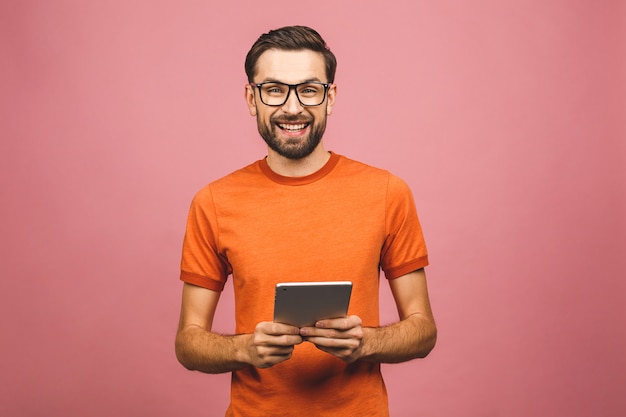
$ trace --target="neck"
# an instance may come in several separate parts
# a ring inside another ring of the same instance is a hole
[[[277,174],[287,177],[303,177],[314,173],[321,169],[328,161],[330,157],[330,153],[324,149],[321,143],[311,154],[304,158],[296,160],[289,159],[284,157],[272,150],[268,148],[267,165]]]

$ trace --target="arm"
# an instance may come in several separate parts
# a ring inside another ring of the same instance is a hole
[[[389,326],[373,328],[363,328],[359,316],[319,321],[314,328],[301,328],[301,334],[319,348],[348,362],[352,362],[358,359],[377,362],[396,363],[427,356],[435,345],[437,332],[429,300],[424,269],[421,269],[390,281],[390,286],[398,309],[400,320]]]
[[[262,322],[257,325],[254,333],[237,335],[221,335],[211,332],[212,323],[220,294],[221,293],[185,283],[183,290],[182,303],[179,326],[176,336],[175,347],[177,358],[182,365],[191,370],[197,370],[208,373],[220,373],[233,371],[251,365],[262,368],[270,367],[291,357],[294,345],[301,343],[302,339],[299,335],[299,329],[292,326],[269,322]]]

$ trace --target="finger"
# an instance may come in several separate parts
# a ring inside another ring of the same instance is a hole
[[[291,347],[298,344],[302,343],[303,339],[300,335],[277,335],[277,336],[261,333],[255,336],[255,344],[261,346],[265,346],[270,347],[274,346],[279,347]]]
[[[303,337],[310,341],[311,338],[334,338],[343,339],[353,337],[347,332],[334,329],[309,328],[304,328],[299,331]]]
[[[297,327],[285,324],[273,322],[262,322],[257,325],[256,330],[268,335],[299,335],[299,328]]]
[[[359,326],[358,327],[350,328],[346,330],[342,330],[334,328],[306,328],[300,329],[300,333],[303,338],[309,339],[313,337],[321,337],[333,339],[361,339],[363,336],[363,329]]]
[[[358,345],[350,346],[345,346],[335,345],[328,339],[323,339],[325,340],[320,340],[320,344],[315,344],[316,348],[323,352],[325,352],[338,358],[344,361],[349,363],[355,361],[358,357]],[[328,346],[329,344],[334,346]]]
[[[341,330],[348,330],[362,325],[361,319],[357,316],[351,316],[347,317],[332,319],[321,320],[315,323],[315,328],[327,328]]]
[[[307,341],[311,342],[317,346],[332,349],[357,349],[360,345],[360,339],[352,338],[339,338],[317,337],[309,337]]]
[[[291,359],[293,351],[293,347],[290,348],[282,349],[273,349],[265,351],[262,348],[258,353],[258,359],[255,365],[260,368],[268,368],[285,361]]]
[[[268,358],[271,357],[280,357],[289,356],[293,353],[294,347],[293,345],[289,346],[262,346],[257,349],[259,356]]]
[[[283,346],[292,347],[295,345],[301,344],[304,341],[300,335],[281,335],[279,336],[274,336],[270,337],[268,345],[279,346]]]

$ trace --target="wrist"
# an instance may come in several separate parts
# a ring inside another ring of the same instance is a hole
[[[373,341],[375,338],[376,328],[366,327],[362,328],[363,335],[361,343],[359,359],[368,361],[373,354],[372,349]]]
[[[245,366],[252,364],[251,354],[252,338],[252,334],[242,334],[233,336],[233,348],[234,356],[233,358],[236,363]]]

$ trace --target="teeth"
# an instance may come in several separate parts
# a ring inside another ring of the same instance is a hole
[[[306,124],[300,124],[296,125],[292,124],[279,124],[280,128],[284,130],[293,131],[301,130],[305,128],[308,125]]]

